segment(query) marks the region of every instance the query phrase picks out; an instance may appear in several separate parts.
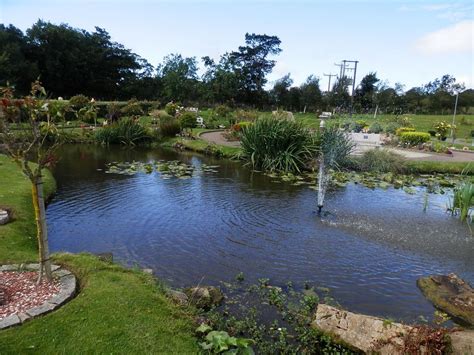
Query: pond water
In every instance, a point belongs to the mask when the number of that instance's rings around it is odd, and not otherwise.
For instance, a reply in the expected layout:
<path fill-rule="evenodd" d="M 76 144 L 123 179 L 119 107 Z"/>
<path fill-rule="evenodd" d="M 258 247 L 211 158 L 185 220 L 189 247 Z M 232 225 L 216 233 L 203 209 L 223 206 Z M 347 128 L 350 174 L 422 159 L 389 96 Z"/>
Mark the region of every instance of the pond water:
<path fill-rule="evenodd" d="M 215 284 L 233 279 L 237 273 L 244 272 L 246 279 L 269 278 L 274 285 L 284 285 L 289 281 L 301 285 L 307 281 L 312 285 L 329 288 L 331 296 L 348 310 L 408 321 L 415 320 L 421 315 L 431 320 L 434 309 L 417 288 L 416 281 L 421 276 L 454 272 L 474 283 L 474 238 L 470 237 L 467 226 L 445 212 L 448 195 L 430 195 L 427 211 L 423 211 L 426 195 L 421 191 L 413 195 L 394 189 L 371 189 L 353 184 L 327 193 L 326 202 L 327 216 L 319 217 L 315 212 L 316 192 L 305 186 L 293 186 L 287 183 L 275 183 L 268 176 L 250 171 L 237 162 L 218 160 L 194 154 L 160 150 L 110 148 L 76 145 L 64 147 L 54 172 L 59 189 L 47 209 L 50 244 L 53 251 L 88 252 L 112 252 L 116 260 L 126 265 L 152 268 L 158 276 L 172 286 L 179 287 L 199 284 Z M 146 162 L 160 159 L 177 160 L 198 167 L 202 164 L 219 165 L 215 173 L 197 173 L 190 179 L 162 179 L 157 171 L 150 174 L 140 173 L 130 176 L 104 173 L 109 162 L 139 161 Z"/>

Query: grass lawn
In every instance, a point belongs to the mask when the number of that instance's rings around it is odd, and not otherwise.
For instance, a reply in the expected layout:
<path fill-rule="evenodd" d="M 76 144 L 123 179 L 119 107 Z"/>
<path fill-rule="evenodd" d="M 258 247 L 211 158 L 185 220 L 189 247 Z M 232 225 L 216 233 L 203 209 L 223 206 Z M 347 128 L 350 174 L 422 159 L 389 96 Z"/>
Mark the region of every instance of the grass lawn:
<path fill-rule="evenodd" d="M 173 353 L 186 354 L 198 352 L 197 342 L 193 335 L 193 324 L 191 316 L 174 306 L 164 293 L 164 289 L 150 276 L 138 270 L 126 269 L 118 265 L 105 263 L 88 254 L 61 254 L 54 256 L 54 262 L 64 265 L 76 274 L 80 282 L 80 292 L 77 297 L 56 311 L 28 322 L 21 326 L 0 331 L 0 354 L 37 353 L 41 354 L 62 353 L 74 354 L 91 353 Z M 0 204 L 13 208 L 15 219 L 12 223 L 0 227 L 0 263 L 36 261 L 36 246 L 34 222 L 29 183 L 16 166 L 6 157 L 0 154 Z M 53 193 L 55 185 L 51 175 L 47 173 L 45 187 L 48 194 Z"/>

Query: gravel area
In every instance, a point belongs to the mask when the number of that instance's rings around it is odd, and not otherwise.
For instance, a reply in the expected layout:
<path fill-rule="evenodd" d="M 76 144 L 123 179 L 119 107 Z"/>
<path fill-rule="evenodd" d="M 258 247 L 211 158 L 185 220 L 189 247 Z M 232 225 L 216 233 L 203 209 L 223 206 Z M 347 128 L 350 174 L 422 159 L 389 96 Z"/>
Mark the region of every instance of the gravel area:
<path fill-rule="evenodd" d="M 44 281 L 39 285 L 36 284 L 38 273 L 33 271 L 25 272 L 2 271 L 0 274 L 0 287 L 3 291 L 6 302 L 4 305 L 0 305 L 0 320 L 14 314 L 22 313 L 34 307 L 42 305 L 46 301 L 60 292 L 60 283 L 57 279 L 50 283 Z"/>

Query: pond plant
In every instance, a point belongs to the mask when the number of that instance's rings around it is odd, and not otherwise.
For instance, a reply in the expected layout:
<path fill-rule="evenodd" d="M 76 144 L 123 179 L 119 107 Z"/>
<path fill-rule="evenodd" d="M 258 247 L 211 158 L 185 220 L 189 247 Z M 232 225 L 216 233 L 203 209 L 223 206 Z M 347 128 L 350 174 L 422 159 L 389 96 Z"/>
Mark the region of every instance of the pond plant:
<path fill-rule="evenodd" d="M 254 124 L 245 126 L 242 130 L 241 138 L 242 152 L 242 158 L 255 169 L 260 170 L 276 172 L 301 172 L 308 162 L 315 157 L 317 149 L 317 144 L 316 137 L 306 128 L 301 123 L 287 120 L 281 120 L 269 117 L 264 117 L 256 120 Z"/>
<path fill-rule="evenodd" d="M 474 207 L 474 181 L 462 181 L 455 186 L 453 190 L 453 197 L 451 205 L 449 209 L 453 215 L 458 213 L 461 221 L 466 221 L 470 228 L 471 220 L 472 216 L 470 214 L 471 209 Z"/>

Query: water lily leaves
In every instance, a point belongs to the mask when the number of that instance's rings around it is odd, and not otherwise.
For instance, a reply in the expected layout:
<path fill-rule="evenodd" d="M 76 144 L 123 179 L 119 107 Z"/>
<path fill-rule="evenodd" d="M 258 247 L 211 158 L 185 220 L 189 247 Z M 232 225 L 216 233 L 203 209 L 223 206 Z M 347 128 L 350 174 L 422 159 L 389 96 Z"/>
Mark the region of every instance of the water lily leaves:
<path fill-rule="evenodd" d="M 171 161 L 166 161 L 161 160 L 147 163 L 134 161 L 132 162 L 115 162 L 107 163 L 106 166 L 105 173 L 110 174 L 128 175 L 130 176 L 139 173 L 151 174 L 155 171 L 159 173 L 162 179 L 178 178 L 179 179 L 188 179 L 193 177 L 195 171 L 199 170 L 205 173 L 216 173 L 219 166 L 215 165 L 207 165 L 203 164 L 200 169 L 198 169 L 193 165 L 186 164 L 177 160 Z"/>

